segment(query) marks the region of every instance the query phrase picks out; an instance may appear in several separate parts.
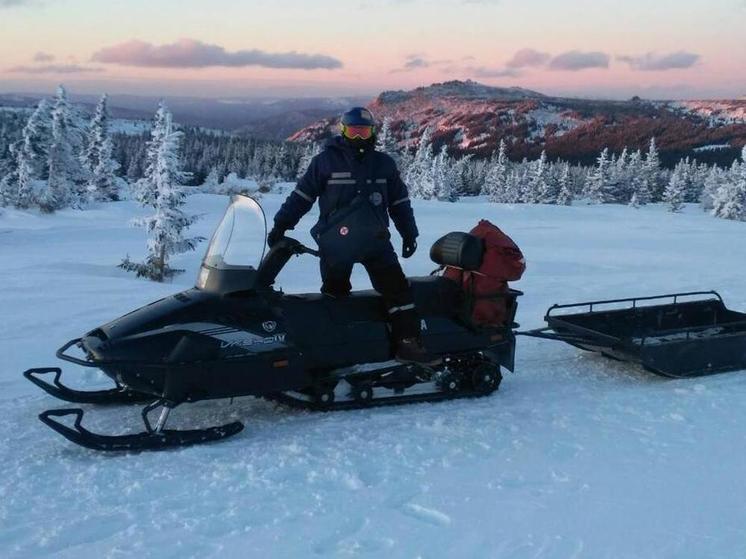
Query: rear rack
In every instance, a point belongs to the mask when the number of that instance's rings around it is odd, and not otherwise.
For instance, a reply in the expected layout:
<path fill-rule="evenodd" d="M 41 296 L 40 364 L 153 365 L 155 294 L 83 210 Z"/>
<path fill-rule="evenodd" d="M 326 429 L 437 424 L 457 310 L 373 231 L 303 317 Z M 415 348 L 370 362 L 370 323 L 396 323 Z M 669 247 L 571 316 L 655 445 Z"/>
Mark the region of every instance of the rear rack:
<path fill-rule="evenodd" d="M 590 313 L 597 312 L 603 312 L 594 310 L 596 306 L 623 303 L 627 302 L 632 303 L 631 308 L 638 308 L 638 301 L 650 301 L 668 299 L 672 299 L 674 304 L 678 304 L 680 298 L 704 295 L 713 295 L 712 300 L 716 299 L 723 303 L 723 299 L 717 291 L 711 290 L 709 291 L 699 291 L 678 293 L 654 296 L 612 299 L 578 303 L 568 304 L 556 304 L 551 306 L 546 312 L 545 319 L 552 316 L 552 312 L 561 309 L 565 309 L 583 307 L 588 307 Z M 611 310 L 620 310 L 618 309 L 608 309 Z"/>

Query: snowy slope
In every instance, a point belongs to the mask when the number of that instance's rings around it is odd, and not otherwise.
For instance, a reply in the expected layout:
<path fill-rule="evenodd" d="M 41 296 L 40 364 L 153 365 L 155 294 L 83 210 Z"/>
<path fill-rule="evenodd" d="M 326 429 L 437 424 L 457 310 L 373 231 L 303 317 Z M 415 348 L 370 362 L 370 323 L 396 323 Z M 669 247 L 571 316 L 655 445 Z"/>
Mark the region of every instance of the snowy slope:
<path fill-rule="evenodd" d="M 247 427 L 240 435 L 218 444 L 152 454 L 103 455 L 75 447 L 36 421 L 37 412 L 61 405 L 21 378 L 24 368 L 57 364 L 53 353 L 61 343 L 131 309 L 192 284 L 201 254 L 188 254 L 177 263 L 188 271 L 169 286 L 136 279 L 114 268 L 123 255 L 142 256 L 144 234 L 126 223 L 141 211 L 127 201 L 84 212 L 66 210 L 52 217 L 7 210 L 0 218 L 0 313 L 0 458 L 0 557 L 20 557 L 311 557 L 670 558 L 739 557 L 746 551 L 745 408 L 746 374 L 736 373 L 686 381 L 671 381 L 552 342 L 519 339 L 517 374 L 507 376 L 499 392 L 483 399 L 329 414 L 302 413 L 251 398 L 186 405 L 171 414 L 176 428 L 241 419 Z M 418 202 L 415 207 L 422 233 L 421 250 L 403 266 L 412 275 L 429 273 L 428 245 L 447 230 L 470 228 L 480 216 L 489 218 L 509 232 L 524 249 L 529 263 L 518 319 L 525 327 L 540 327 L 544 311 L 551 303 L 707 288 L 718 288 L 730 306 L 746 310 L 744 224 L 712 218 L 689 206 L 683 215 L 668 214 L 663 208 L 520 206 L 490 205 L 468 199 L 460 203 Z M 140 429 L 138 407 L 94 409 L 86 405 L 88 426 L 108 433 Z M 318 289 L 317 262 L 305 257 L 292 260 L 280 279 L 287 292 Z M 208 237 L 227 201 L 217 196 L 197 195 L 189 199 L 190 210 L 206 214 L 194 231 Z M 103 382 L 95 372 L 65 364 L 67 376 L 88 389 Z M 302 221 L 298 237 L 308 243 L 313 214 Z M 271 216 L 282 199 L 270 194 L 262 202 Z M 369 285 L 360 269 L 352 281 L 361 288 Z"/>

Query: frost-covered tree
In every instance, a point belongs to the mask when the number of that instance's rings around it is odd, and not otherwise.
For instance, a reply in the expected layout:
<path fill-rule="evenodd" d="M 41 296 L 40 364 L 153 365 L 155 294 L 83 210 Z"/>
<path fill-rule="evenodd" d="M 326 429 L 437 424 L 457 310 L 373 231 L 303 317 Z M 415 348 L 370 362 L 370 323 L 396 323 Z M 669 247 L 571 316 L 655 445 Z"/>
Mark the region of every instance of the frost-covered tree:
<path fill-rule="evenodd" d="M 558 180 L 559 191 L 556 198 L 556 203 L 562 205 L 568 206 L 572 205 L 574 197 L 572 186 L 571 184 L 572 180 L 570 173 L 570 167 L 568 163 L 563 163 L 562 170 Z"/>
<path fill-rule="evenodd" d="M 393 134 L 390 127 L 390 118 L 386 117 L 383 121 L 382 125 L 376 136 L 376 150 L 383 152 L 391 156 L 399 167 L 400 164 L 400 152 L 397 140 Z"/>
<path fill-rule="evenodd" d="M 643 174 L 642 178 L 644 182 L 644 189 L 650 194 L 651 200 L 659 200 L 661 189 L 661 171 L 660 160 L 655 140 L 655 138 L 651 138 L 647 154 L 643 163 Z"/>
<path fill-rule="evenodd" d="M 458 200 L 458 194 L 453 182 L 453 175 L 450 170 L 454 167 L 452 161 L 447 152 L 447 146 L 443 145 L 440 151 L 433 161 L 432 172 L 433 196 L 439 200 L 444 201 L 454 202 Z"/>
<path fill-rule="evenodd" d="M 529 190 L 528 188 L 529 197 L 525 202 L 534 203 L 543 203 L 550 204 L 556 202 L 556 193 L 547 161 L 546 153 L 543 149 L 540 156 L 536 161 L 532 162 L 529 172 Z"/>
<path fill-rule="evenodd" d="M 677 212 L 681 210 L 686 199 L 687 191 L 687 187 L 683 168 L 677 167 L 672 174 L 668 183 L 663 193 L 663 201 L 667 203 L 671 212 Z"/>
<path fill-rule="evenodd" d="M 489 163 L 489 167 L 484 179 L 481 194 L 486 195 L 489 201 L 494 202 L 505 202 L 505 192 L 508 170 L 508 163 L 505 140 L 501 139 L 498 147 L 497 156 L 492 158 Z"/>
<path fill-rule="evenodd" d="M 734 162 L 732 166 L 727 180 L 716 192 L 713 201 L 713 215 L 726 219 L 746 221 L 746 146 L 743 147 L 742 156 L 743 163 Z"/>
<path fill-rule="evenodd" d="M 305 173 L 308 168 L 313 157 L 320 153 L 322 147 L 316 142 L 309 142 L 304 146 L 302 154 L 297 167 L 297 171 L 295 177 L 296 179 L 300 179 Z"/>
<path fill-rule="evenodd" d="M 596 166 L 588 177 L 585 190 L 585 195 L 589 198 L 591 202 L 600 204 L 608 202 L 610 197 L 608 192 L 609 182 L 610 165 L 609 152 L 608 148 L 604 148 L 597 160 Z"/>
<path fill-rule="evenodd" d="M 109 128 L 108 98 L 105 93 L 100 99 L 97 105 L 88 129 L 85 148 L 82 158 L 83 165 L 87 172 L 89 179 L 87 185 L 87 190 L 89 198 L 94 201 L 110 201 L 119 199 L 118 186 L 116 172 L 119 168 L 119 163 L 112 158 L 113 146 Z"/>
<path fill-rule="evenodd" d="M 79 157 L 83 138 L 83 133 L 80 120 L 68 101 L 66 89 L 59 85 L 52 112 L 51 135 L 51 140 L 48 157 L 49 165 L 47 185 L 39 200 L 42 211 L 51 212 L 69 206 L 80 208 L 85 204 L 85 193 L 86 174 Z"/>
<path fill-rule="evenodd" d="M 628 181 L 630 192 L 629 205 L 637 207 L 651 203 L 651 194 L 648 189 L 648 182 L 645 177 L 643 166 L 644 165 L 641 152 L 640 150 L 637 150 L 630 155 L 628 169 Z"/>
<path fill-rule="evenodd" d="M 433 149 L 431 141 L 431 132 L 430 128 L 426 128 L 421 137 L 412 162 L 408 167 L 405 181 L 409 187 L 410 196 L 418 198 L 426 198 L 431 197 L 434 191 L 434 187 L 432 183 Z"/>
<path fill-rule="evenodd" d="M 135 224 L 144 228 L 148 233 L 148 255 L 143 263 L 134 263 L 127 256 L 120 265 L 123 269 L 135 272 L 138 277 L 144 277 L 157 281 L 162 281 L 181 271 L 170 267 L 169 260 L 173 255 L 192 250 L 203 239 L 198 237 L 190 238 L 185 237 L 185 231 L 199 216 L 187 215 L 182 209 L 186 196 L 182 184 L 189 177 L 182 169 L 179 151 L 182 133 L 173 130 L 171 114 L 161 105 L 159 124 L 160 129 L 153 131 L 153 141 L 159 141 L 158 145 L 153 145 L 154 162 L 143 180 L 148 182 L 152 193 L 152 203 L 143 204 L 154 208 L 155 214 L 136 220 Z"/>
<path fill-rule="evenodd" d="M 46 178 L 48 171 L 48 163 L 49 145 L 51 133 L 51 107 L 47 100 L 42 100 L 26 122 L 21 134 L 21 140 L 10 146 L 14 162 L 14 170 L 15 176 L 8 179 L 8 184 L 12 184 L 14 188 L 12 196 L 8 190 L 8 205 L 13 205 L 19 208 L 30 208 L 36 201 L 37 196 L 36 187 L 36 182 Z"/>
<path fill-rule="evenodd" d="M 721 169 L 716 166 L 712 166 L 704 180 L 704 187 L 700 199 L 700 203 L 704 211 L 711 211 L 714 206 L 714 199 L 718 190 L 724 181 L 724 174 Z"/>
<path fill-rule="evenodd" d="M 165 135 L 167 115 L 170 115 L 164 101 L 160 101 L 153 122 L 145 156 L 145 163 L 144 176 L 134 186 L 134 198 L 143 206 L 155 207 L 157 194 L 155 184 L 151 179 L 157 172 L 158 159 Z"/>

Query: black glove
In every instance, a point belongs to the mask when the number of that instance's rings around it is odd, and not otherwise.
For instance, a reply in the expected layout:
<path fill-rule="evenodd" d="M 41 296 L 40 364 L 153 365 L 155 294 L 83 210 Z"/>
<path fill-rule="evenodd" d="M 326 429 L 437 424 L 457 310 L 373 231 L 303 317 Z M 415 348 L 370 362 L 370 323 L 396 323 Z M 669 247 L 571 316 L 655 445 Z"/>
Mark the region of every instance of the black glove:
<path fill-rule="evenodd" d="M 402 257 L 406 259 L 411 257 L 415 252 L 417 248 L 417 244 L 416 239 L 403 239 L 402 250 Z"/>
<path fill-rule="evenodd" d="M 272 247 L 284 238 L 286 230 L 285 228 L 275 224 L 267 236 L 267 243 L 270 248 Z"/>

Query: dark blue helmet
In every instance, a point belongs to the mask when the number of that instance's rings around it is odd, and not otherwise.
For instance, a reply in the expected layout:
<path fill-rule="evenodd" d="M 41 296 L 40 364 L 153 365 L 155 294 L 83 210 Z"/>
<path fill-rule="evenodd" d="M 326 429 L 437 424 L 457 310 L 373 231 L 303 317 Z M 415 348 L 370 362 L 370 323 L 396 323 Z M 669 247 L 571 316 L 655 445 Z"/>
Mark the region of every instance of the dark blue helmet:
<path fill-rule="evenodd" d="M 360 125 L 367 126 L 371 126 L 375 127 L 375 120 L 373 114 L 367 109 L 363 107 L 353 107 L 342 115 L 341 124 L 348 126 L 356 126 Z"/>

